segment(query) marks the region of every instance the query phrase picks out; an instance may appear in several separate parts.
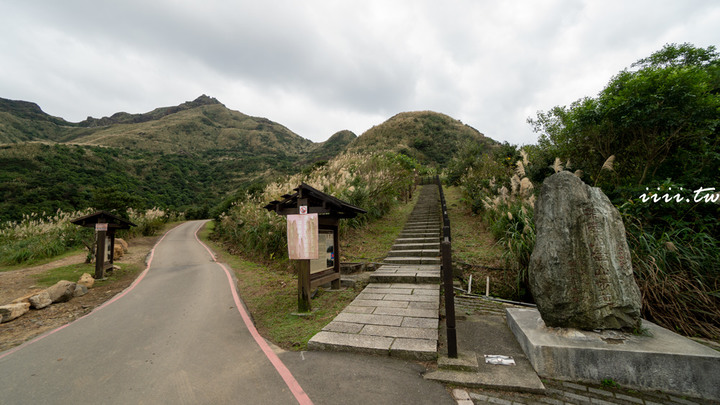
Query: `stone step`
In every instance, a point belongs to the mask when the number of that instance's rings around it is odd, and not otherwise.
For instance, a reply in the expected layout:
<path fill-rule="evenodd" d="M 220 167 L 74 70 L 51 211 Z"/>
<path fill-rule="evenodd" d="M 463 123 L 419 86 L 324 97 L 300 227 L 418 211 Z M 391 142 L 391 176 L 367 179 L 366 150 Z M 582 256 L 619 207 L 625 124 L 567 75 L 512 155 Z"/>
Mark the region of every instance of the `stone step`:
<path fill-rule="evenodd" d="M 438 222 L 414 222 L 410 223 L 406 223 L 404 228 L 417 227 L 440 227 L 442 223 Z"/>
<path fill-rule="evenodd" d="M 431 284 L 438 284 L 440 281 L 440 265 L 429 265 L 425 264 L 419 265 L 410 265 L 384 264 L 375 272 L 370 277 L 370 283 L 408 283 Z"/>
<path fill-rule="evenodd" d="M 440 233 L 439 231 L 431 232 L 415 232 L 411 231 L 407 232 L 404 231 L 399 234 L 398 238 L 429 238 L 433 237 L 438 238 L 440 237 Z"/>
<path fill-rule="evenodd" d="M 388 257 L 382 262 L 388 264 L 417 264 L 440 265 L 441 263 L 441 259 L 436 257 Z"/>
<path fill-rule="evenodd" d="M 425 258 L 438 257 L 440 256 L 440 249 L 415 249 L 413 250 L 393 250 L 388 253 L 388 257 L 421 257 Z"/>
<path fill-rule="evenodd" d="M 440 242 L 427 242 L 425 243 L 398 243 L 392 246 L 392 250 L 408 250 L 429 249 L 433 249 L 440 250 Z"/>
<path fill-rule="evenodd" d="M 439 243 L 440 236 L 436 236 L 435 237 L 425 238 L 414 238 L 410 237 L 402 238 L 397 238 L 395 241 L 396 244 L 400 244 L 429 243 Z"/>
<path fill-rule="evenodd" d="M 431 230 L 438 231 L 442 229 L 442 226 L 405 226 L 402 231 L 414 231 Z"/>
<path fill-rule="evenodd" d="M 313 350 L 345 351 L 386 355 L 414 360 L 434 361 L 437 357 L 439 318 L 439 302 L 440 294 L 438 285 L 412 283 L 395 283 L 369 284 L 355 300 L 308 342 L 308 349 Z"/>

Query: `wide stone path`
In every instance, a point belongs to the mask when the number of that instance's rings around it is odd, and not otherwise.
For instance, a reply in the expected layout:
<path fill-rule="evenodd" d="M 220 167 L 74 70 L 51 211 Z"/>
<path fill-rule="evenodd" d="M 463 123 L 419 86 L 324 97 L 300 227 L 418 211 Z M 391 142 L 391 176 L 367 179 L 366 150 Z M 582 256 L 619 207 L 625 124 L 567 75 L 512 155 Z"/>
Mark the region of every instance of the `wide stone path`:
<path fill-rule="evenodd" d="M 440 253 L 439 246 L 441 226 L 438 189 L 434 184 L 421 187 L 419 199 L 404 228 L 384 263 L 370 278 L 370 283 L 347 308 L 308 342 L 308 348 L 312 350 L 332 350 L 370 353 L 422 360 L 433 360 L 437 358 L 440 292 L 439 288 L 440 274 Z"/>

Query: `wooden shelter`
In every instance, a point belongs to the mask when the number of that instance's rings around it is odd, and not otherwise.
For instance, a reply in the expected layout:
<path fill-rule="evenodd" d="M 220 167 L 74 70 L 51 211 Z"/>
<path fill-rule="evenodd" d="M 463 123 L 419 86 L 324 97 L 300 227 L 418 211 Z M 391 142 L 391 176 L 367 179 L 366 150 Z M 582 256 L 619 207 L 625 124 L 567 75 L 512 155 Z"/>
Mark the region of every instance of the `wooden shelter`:
<path fill-rule="evenodd" d="M 99 211 L 92 214 L 77 218 L 69 222 L 80 226 L 94 228 L 96 231 L 96 254 L 95 279 L 100 279 L 104 277 L 104 272 L 113 267 L 114 255 L 115 231 L 121 229 L 128 229 L 132 226 L 138 226 L 131 222 L 105 211 Z"/>
<path fill-rule="evenodd" d="M 316 259 L 301 259 L 298 274 L 298 312 L 307 312 L 311 310 L 310 295 L 312 289 L 324 284 L 331 283 L 333 289 L 340 289 L 340 281 L 339 220 L 353 218 L 366 211 L 313 188 L 304 183 L 293 190 L 293 194 L 282 195 L 282 201 L 272 201 L 263 208 L 284 216 L 317 214 L 318 226 L 318 250 L 323 254 Z"/>

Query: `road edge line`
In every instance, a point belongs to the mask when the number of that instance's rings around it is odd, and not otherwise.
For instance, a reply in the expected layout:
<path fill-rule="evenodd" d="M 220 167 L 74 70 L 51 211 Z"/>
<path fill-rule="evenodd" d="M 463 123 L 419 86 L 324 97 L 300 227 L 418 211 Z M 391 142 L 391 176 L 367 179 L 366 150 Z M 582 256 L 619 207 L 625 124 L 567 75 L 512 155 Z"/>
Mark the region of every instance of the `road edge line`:
<path fill-rule="evenodd" d="M 178 225 L 165 232 L 161 238 L 155 243 L 150 251 L 149 258 L 147 262 L 146 267 L 142 273 L 129 286 L 109 300 L 95 308 L 90 312 L 68 323 L 34 338 L 1 354 L 0 355 L 0 360 L 16 352 L 21 349 L 45 338 L 54 334 L 79 321 L 91 315 L 114 302 L 121 298 L 133 290 L 146 275 L 151 265 L 155 249 L 171 231 L 175 230 L 180 225 Z"/>
<path fill-rule="evenodd" d="M 195 238 L 207 251 L 210 255 L 213 261 L 221 267 L 226 274 L 236 306 L 247 328 L 268 359 L 273 365 L 295 397 L 299 404 L 304 405 L 310 405 L 314 404 L 287 367 L 270 347 L 263 337 L 258 332 L 243 304 L 239 296 L 230 272 L 226 266 L 218 261 L 215 255 L 209 247 L 198 238 L 198 233 L 202 226 L 199 226 L 195 232 Z"/>

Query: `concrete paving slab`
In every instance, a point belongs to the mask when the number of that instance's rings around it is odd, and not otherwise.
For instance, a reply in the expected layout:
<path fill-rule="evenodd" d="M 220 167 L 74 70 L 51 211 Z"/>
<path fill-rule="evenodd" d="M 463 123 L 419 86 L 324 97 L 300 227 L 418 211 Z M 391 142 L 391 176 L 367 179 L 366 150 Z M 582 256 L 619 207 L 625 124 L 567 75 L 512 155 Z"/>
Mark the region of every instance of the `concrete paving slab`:
<path fill-rule="evenodd" d="M 342 311 L 345 312 L 349 313 L 368 314 L 372 314 L 376 307 L 374 306 L 356 306 L 352 304 L 351 304 Z"/>
<path fill-rule="evenodd" d="M 440 294 L 439 290 L 423 289 L 418 289 L 413 291 L 414 296 L 415 295 L 425 295 L 438 297 L 441 295 Z"/>
<path fill-rule="evenodd" d="M 457 352 L 458 356 L 455 358 L 450 358 L 443 354 L 438 356 L 437 364 L 439 369 L 444 370 L 475 372 L 479 370 L 477 355 L 473 352 Z"/>
<path fill-rule="evenodd" d="M 336 321 L 332 321 L 321 330 L 325 331 L 345 333 L 358 333 L 362 330 L 365 325 L 361 324 L 344 322 Z"/>
<path fill-rule="evenodd" d="M 366 325 L 358 332 L 363 335 L 383 336 L 390 337 L 401 338 L 424 339 L 433 340 L 437 341 L 438 337 L 438 329 L 422 328 L 398 327 L 371 325 Z"/>
<path fill-rule="evenodd" d="M 440 275 L 438 274 L 418 274 L 416 277 L 416 281 L 420 283 L 426 283 L 431 284 L 440 282 Z"/>
<path fill-rule="evenodd" d="M 373 300 L 360 300 L 356 298 L 350 305 L 354 306 L 371 307 L 386 307 L 403 308 L 407 308 L 409 304 L 409 301 L 395 301 Z"/>
<path fill-rule="evenodd" d="M 366 353 L 387 355 L 394 339 L 392 338 L 376 336 L 321 331 L 308 341 L 308 349 L 313 350 L 322 350 L 349 351 Z"/>
<path fill-rule="evenodd" d="M 405 295 L 385 294 L 383 300 L 386 301 L 397 301 L 420 302 L 435 302 L 439 299 L 437 296 L 416 294 L 410 295 Z"/>
<path fill-rule="evenodd" d="M 428 309 L 437 310 L 439 305 L 438 303 L 428 302 L 409 302 L 408 304 L 408 308 L 411 309 Z"/>
<path fill-rule="evenodd" d="M 426 328 L 437 329 L 439 325 L 439 320 L 436 318 L 430 318 L 408 317 L 404 317 L 401 324 L 402 328 L 403 327 Z"/>
<path fill-rule="evenodd" d="M 608 332 L 601 333 L 571 329 L 546 327 L 537 309 L 506 309 L 508 323 L 538 375 L 561 379 L 596 382 L 609 378 L 623 386 L 639 389 L 659 390 L 708 399 L 720 399 L 720 386 L 716 377 L 720 375 L 720 352 L 716 351 L 647 321 L 642 320 L 649 336 L 616 333 L 611 336 Z"/>
<path fill-rule="evenodd" d="M 356 323 L 369 324 L 393 326 L 400 326 L 402 322 L 402 317 L 400 316 L 380 314 L 364 314 L 346 313 L 342 312 L 334 319 L 338 321 Z"/>
<path fill-rule="evenodd" d="M 435 309 L 419 309 L 409 308 L 405 309 L 401 308 L 379 307 L 375 310 L 373 314 L 382 315 L 391 315 L 404 317 L 427 318 L 438 319 L 438 307 L 436 304 Z"/>
<path fill-rule="evenodd" d="M 533 384 L 528 384 L 528 381 L 519 378 L 508 370 L 503 370 L 501 377 L 499 373 L 491 375 L 475 372 L 471 372 L 448 370 L 438 370 L 424 375 L 425 379 L 436 381 L 444 383 L 469 387 L 485 388 L 489 389 L 511 391 L 537 393 L 539 394 L 545 392 L 545 387 L 539 379 Z M 498 366 L 501 367 L 510 367 L 508 366 Z"/>
<path fill-rule="evenodd" d="M 373 284 L 369 284 L 362 293 L 368 292 L 372 294 L 405 294 L 409 295 L 413 293 L 413 289 L 411 288 L 404 289 L 400 288 L 393 288 L 395 289 L 387 288 L 373 288 Z"/>
<path fill-rule="evenodd" d="M 418 283 L 394 283 L 396 284 L 392 284 L 392 288 L 411 288 L 415 290 L 420 289 L 428 289 L 435 290 L 439 291 L 439 285 L 430 285 Z"/>
<path fill-rule="evenodd" d="M 386 295 L 386 294 L 369 293 L 363 292 L 357 296 L 356 299 L 361 300 L 383 300 Z"/>
<path fill-rule="evenodd" d="M 393 342 L 390 351 L 390 355 L 396 357 L 414 359 L 424 361 L 431 361 L 437 359 L 437 340 L 410 339 L 404 338 L 396 338 Z"/>

